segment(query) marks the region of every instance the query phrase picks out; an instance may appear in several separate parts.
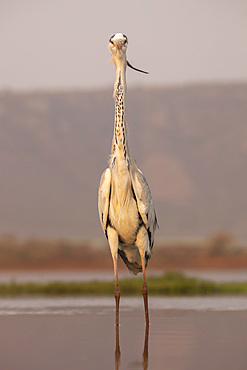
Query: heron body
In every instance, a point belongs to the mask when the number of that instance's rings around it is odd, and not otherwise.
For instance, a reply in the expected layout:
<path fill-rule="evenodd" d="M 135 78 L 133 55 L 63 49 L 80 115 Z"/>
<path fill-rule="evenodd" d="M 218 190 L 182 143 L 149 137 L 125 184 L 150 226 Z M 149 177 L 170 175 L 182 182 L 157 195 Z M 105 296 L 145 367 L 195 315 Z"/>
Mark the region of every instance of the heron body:
<path fill-rule="evenodd" d="M 125 117 L 126 70 L 127 65 L 132 67 L 126 60 L 127 38 L 125 35 L 119 33 L 111 37 L 109 46 L 116 69 L 116 77 L 113 96 L 115 101 L 115 114 L 114 129 L 109 167 L 104 172 L 101 178 L 99 187 L 98 202 L 99 214 L 102 227 L 109 243 L 113 260 L 115 279 L 115 296 L 119 303 L 120 292 L 118 286 L 117 263 L 118 255 L 122 258 L 128 269 L 136 274 L 143 271 L 143 292 L 147 299 L 147 287 L 145 273 L 145 269 L 148 261 L 151 256 L 154 240 L 154 233 L 157 225 L 157 221 L 149 187 L 141 171 L 137 168 L 135 160 L 131 155 L 128 147 L 127 128 Z M 146 321 L 148 324 L 148 314 L 146 311 Z"/>

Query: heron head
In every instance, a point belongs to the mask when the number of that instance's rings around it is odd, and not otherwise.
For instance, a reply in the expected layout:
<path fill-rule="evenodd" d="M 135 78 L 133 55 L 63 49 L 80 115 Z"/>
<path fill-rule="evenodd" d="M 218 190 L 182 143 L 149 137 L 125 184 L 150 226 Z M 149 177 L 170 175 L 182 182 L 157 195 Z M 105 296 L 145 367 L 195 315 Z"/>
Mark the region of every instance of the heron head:
<path fill-rule="evenodd" d="M 125 57 L 126 59 L 126 53 L 128 41 L 127 36 L 121 33 L 115 33 L 109 40 L 109 49 L 112 55 L 112 58 L 118 58 L 122 59 Z"/>
<path fill-rule="evenodd" d="M 112 56 L 111 61 L 113 61 L 115 65 L 116 66 L 123 61 L 126 67 L 126 65 L 136 71 L 147 74 L 149 73 L 142 70 L 136 68 L 131 65 L 126 58 L 126 54 L 128 42 L 128 40 L 127 36 L 121 33 L 115 33 L 109 40 L 109 49 L 110 51 Z"/>

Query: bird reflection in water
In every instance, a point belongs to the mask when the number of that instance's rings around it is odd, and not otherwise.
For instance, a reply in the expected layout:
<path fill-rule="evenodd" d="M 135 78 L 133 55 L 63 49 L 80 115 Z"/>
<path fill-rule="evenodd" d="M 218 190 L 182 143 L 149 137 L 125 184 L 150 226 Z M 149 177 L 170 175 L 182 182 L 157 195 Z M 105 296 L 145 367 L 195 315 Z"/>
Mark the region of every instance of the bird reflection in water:
<path fill-rule="evenodd" d="M 148 351 L 149 333 L 149 325 L 145 325 L 145 334 L 143 352 L 143 360 L 142 364 L 143 366 L 143 370 L 147 370 L 148 368 Z M 119 325 L 117 325 L 115 326 L 116 330 L 116 338 L 115 357 L 115 370 L 119 370 L 120 368 L 120 361 L 121 353 L 120 349 L 119 332 Z"/>
<path fill-rule="evenodd" d="M 121 352 L 120 350 L 119 335 L 119 325 L 117 325 L 115 326 L 116 330 L 116 340 L 115 357 L 115 370 L 118 370 L 119 368 Z"/>

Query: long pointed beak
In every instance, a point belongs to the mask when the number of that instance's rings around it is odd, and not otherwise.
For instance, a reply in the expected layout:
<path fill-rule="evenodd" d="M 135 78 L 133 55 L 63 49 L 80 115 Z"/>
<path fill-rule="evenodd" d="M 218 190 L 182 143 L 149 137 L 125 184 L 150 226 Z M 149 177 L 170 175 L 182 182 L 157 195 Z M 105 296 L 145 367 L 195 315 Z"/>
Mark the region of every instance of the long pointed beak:
<path fill-rule="evenodd" d="M 114 43 L 117 49 L 117 50 L 121 49 L 123 45 L 123 41 L 121 40 L 116 40 Z"/>

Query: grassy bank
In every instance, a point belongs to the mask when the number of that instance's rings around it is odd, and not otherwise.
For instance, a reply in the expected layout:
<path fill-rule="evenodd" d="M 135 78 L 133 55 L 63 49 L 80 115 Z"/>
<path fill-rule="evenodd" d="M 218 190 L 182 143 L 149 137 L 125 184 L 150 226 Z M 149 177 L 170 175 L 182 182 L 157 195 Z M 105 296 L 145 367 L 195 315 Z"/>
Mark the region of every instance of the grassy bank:
<path fill-rule="evenodd" d="M 150 277 L 148 280 L 149 294 L 159 296 L 192 296 L 196 295 L 233 294 L 247 294 L 247 282 L 235 283 L 219 283 L 209 282 L 195 278 L 189 278 L 180 273 L 174 272 L 169 272 L 160 277 Z M 0 284 L 0 296 L 36 295 L 57 296 L 73 295 L 80 296 L 105 296 L 113 295 L 114 289 L 114 282 L 105 282 L 93 281 L 91 282 L 62 282 L 40 283 L 19 283 L 13 282 L 5 284 Z M 129 279 L 124 279 L 119 282 L 121 294 L 127 296 L 141 295 L 142 279 L 131 278 Z"/>

